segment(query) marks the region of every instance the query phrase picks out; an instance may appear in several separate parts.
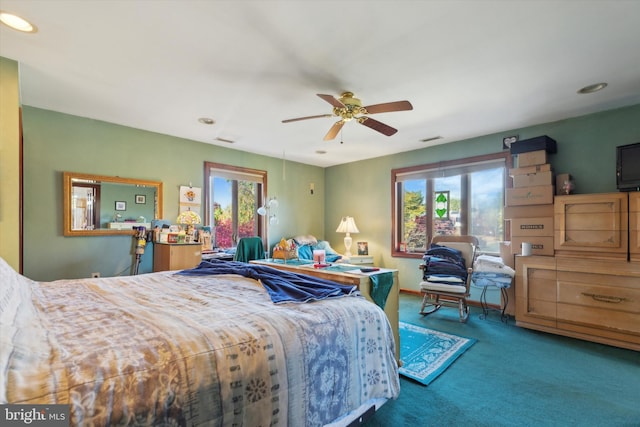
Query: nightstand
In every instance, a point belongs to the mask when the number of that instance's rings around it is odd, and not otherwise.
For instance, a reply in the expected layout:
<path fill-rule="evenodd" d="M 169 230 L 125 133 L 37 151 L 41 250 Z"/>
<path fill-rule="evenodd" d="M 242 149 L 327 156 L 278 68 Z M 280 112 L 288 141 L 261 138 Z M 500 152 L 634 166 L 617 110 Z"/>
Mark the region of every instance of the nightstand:
<path fill-rule="evenodd" d="M 348 263 L 356 265 L 373 265 L 374 263 L 373 256 L 367 255 L 354 255 L 349 259 Z"/>
<path fill-rule="evenodd" d="M 155 242 L 153 246 L 154 255 L 153 266 L 153 272 L 159 271 L 188 269 L 196 267 L 201 261 L 202 244 L 198 243 L 187 243 L 169 244 Z"/>

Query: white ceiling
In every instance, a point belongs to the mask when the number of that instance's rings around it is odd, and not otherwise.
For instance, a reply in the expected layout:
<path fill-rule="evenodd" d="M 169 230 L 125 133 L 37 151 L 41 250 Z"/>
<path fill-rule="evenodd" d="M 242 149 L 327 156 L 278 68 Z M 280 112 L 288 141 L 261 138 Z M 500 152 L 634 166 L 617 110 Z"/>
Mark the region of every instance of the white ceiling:
<path fill-rule="evenodd" d="M 69 0 L 0 0 L 0 9 L 21 15 L 39 27 L 37 34 L 22 34 L 0 25 L 0 55 L 20 62 L 22 104 L 72 114 L 236 149 L 321 166 L 329 166 L 429 146 L 420 140 L 439 135 L 444 143 L 638 103 L 640 99 L 640 1 L 353 1 L 238 1 L 172 0 L 89 1 Z M 322 140 L 336 118 L 322 118 L 283 124 L 282 119 L 330 113 L 332 106 L 315 95 L 319 93 L 338 96 L 345 90 L 354 92 L 367 105 L 400 100 L 411 100 L 414 110 L 379 114 L 372 117 L 400 130 L 389 138 L 352 120 L 332 142 Z M 582 86 L 603 81 L 610 85 L 604 90 L 588 96 L 575 93 Z M 212 117 L 216 122 L 212 127 L 198 123 L 200 117 Z M 236 141 L 233 145 L 216 141 L 217 137 Z"/>

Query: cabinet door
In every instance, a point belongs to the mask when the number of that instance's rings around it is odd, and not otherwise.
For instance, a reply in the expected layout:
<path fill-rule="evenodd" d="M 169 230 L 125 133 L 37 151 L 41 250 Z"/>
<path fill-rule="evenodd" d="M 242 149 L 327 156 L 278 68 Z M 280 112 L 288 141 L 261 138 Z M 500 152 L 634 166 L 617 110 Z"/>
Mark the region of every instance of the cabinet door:
<path fill-rule="evenodd" d="M 629 193 L 629 251 L 631 261 L 640 262 L 640 192 Z"/>
<path fill-rule="evenodd" d="M 201 260 L 201 246 L 197 244 L 167 244 L 155 243 L 153 248 L 154 252 L 154 262 L 153 271 L 179 270 L 197 267 Z"/>
<path fill-rule="evenodd" d="M 626 259 L 628 251 L 628 198 L 627 193 L 605 193 L 603 194 L 594 194 L 559 196 L 555 197 L 554 234 L 554 247 L 557 255 L 561 255 L 598 258 Z"/>
<path fill-rule="evenodd" d="M 537 256 L 516 256 L 516 321 L 521 327 L 530 324 L 552 327 L 556 327 L 557 280 L 556 275 L 556 261 L 555 257 Z"/>
<path fill-rule="evenodd" d="M 181 244 L 176 245 L 171 245 L 170 250 L 171 253 L 170 258 L 170 270 L 177 270 L 194 268 L 201 262 L 201 245 Z"/>

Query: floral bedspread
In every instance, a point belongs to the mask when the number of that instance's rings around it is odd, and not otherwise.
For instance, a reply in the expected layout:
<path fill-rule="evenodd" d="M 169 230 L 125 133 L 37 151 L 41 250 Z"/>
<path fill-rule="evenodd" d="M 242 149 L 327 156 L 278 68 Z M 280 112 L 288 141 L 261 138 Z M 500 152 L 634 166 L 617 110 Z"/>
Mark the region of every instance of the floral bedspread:
<path fill-rule="evenodd" d="M 213 276 L 187 276 L 166 272 L 127 277 L 35 282 L 18 275 L 0 259 L 3 286 L 1 322 L 0 377 L 0 403 L 69 403 L 72 425 L 111 425 L 320 426 L 332 421 L 373 398 L 397 398 L 399 384 L 392 332 L 383 311 L 363 298 L 352 296 L 304 304 L 295 303 L 273 304 L 264 288 L 257 281 L 233 275 Z"/>

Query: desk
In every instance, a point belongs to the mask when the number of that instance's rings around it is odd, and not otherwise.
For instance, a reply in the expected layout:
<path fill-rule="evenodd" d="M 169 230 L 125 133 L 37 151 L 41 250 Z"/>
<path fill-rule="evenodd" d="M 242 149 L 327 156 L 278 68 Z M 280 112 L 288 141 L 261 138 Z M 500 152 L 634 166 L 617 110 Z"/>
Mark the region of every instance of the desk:
<path fill-rule="evenodd" d="M 305 274 L 343 284 L 352 285 L 356 285 L 363 297 L 372 302 L 371 291 L 371 283 L 368 274 L 361 274 L 347 273 L 343 271 L 332 271 L 329 269 L 313 268 L 313 262 L 305 264 L 299 262 L 294 264 L 290 262 L 285 263 L 279 260 L 266 259 L 268 260 L 254 260 L 249 262 L 296 273 Z M 388 272 L 393 272 L 393 284 L 386 301 L 384 311 L 390 323 L 393 332 L 396 345 L 396 359 L 400 361 L 399 314 L 399 293 L 398 270 L 381 268 L 379 273 Z M 360 266 L 354 265 L 348 267 L 343 264 L 339 264 L 341 270 L 350 269 L 354 270 L 360 268 Z"/>

